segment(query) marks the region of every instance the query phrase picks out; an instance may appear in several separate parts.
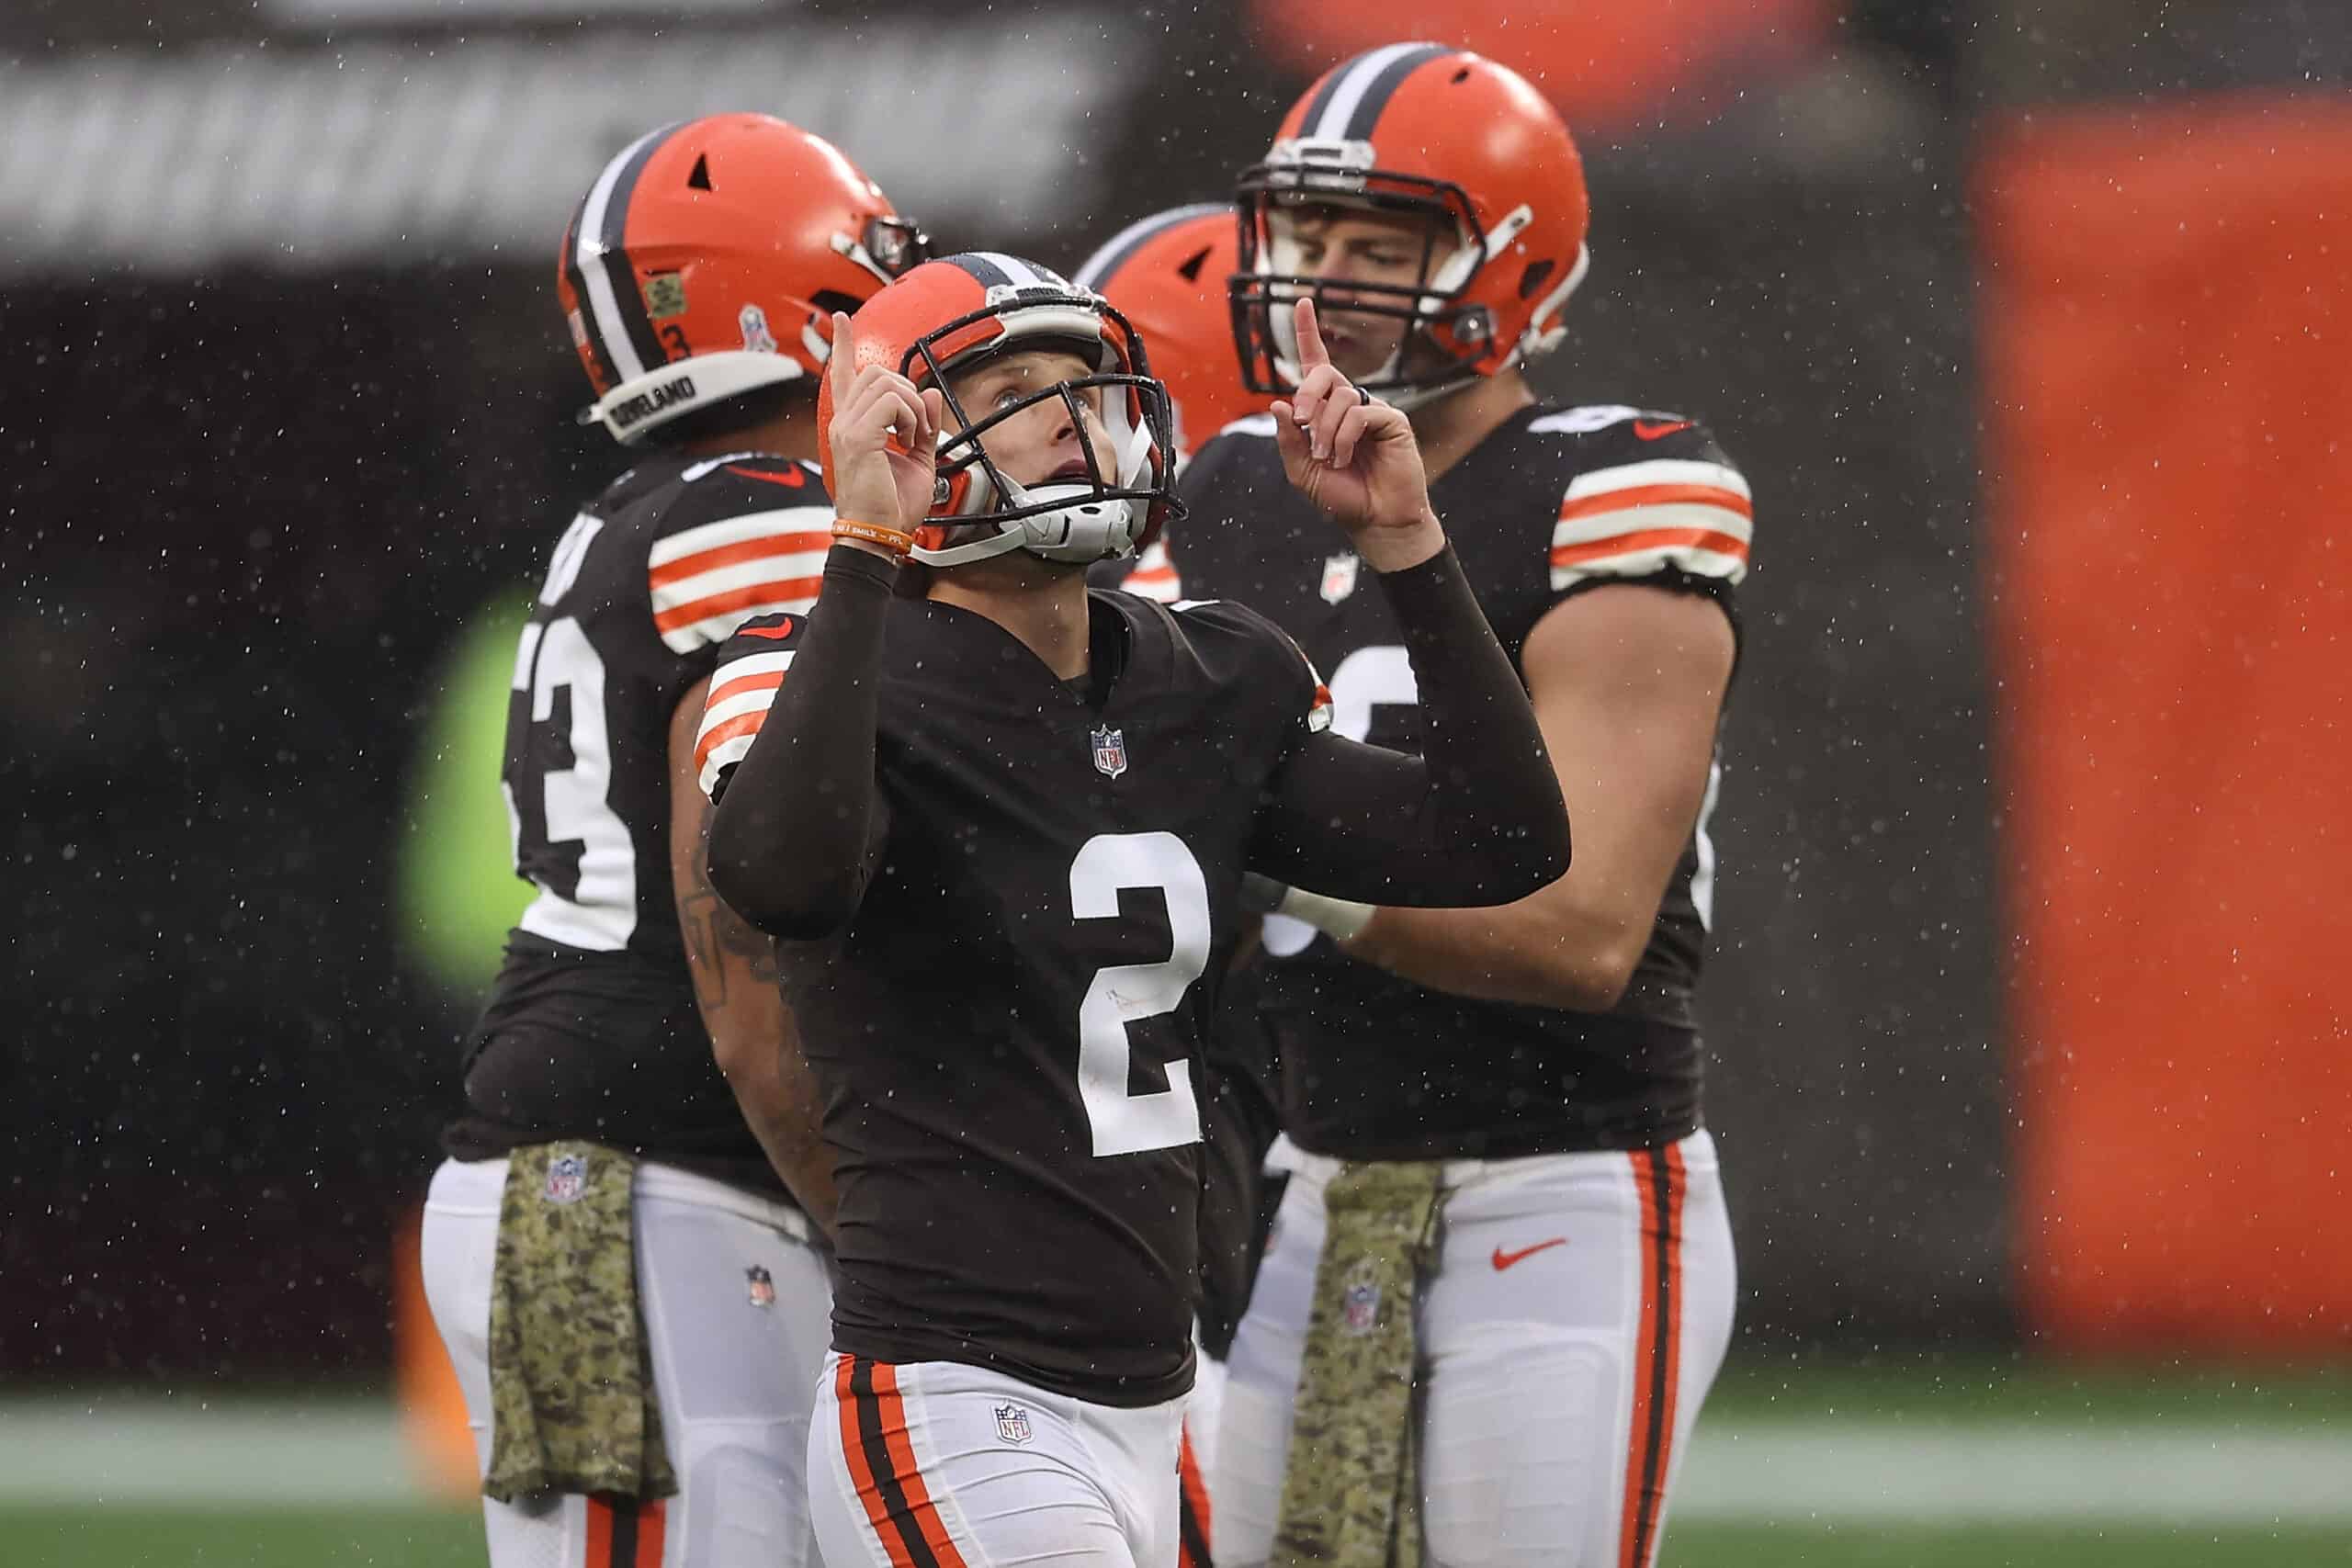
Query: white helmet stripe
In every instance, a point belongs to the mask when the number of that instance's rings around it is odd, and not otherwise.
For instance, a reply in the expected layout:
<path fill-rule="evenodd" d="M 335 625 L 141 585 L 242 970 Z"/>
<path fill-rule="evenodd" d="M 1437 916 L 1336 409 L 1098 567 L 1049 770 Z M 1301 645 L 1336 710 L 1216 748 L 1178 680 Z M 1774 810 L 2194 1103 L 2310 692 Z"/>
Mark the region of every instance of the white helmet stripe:
<path fill-rule="evenodd" d="M 975 252 L 1004 274 L 1012 287 L 1017 288 L 1045 286 L 1051 282 L 1029 264 L 1020 258 L 1001 253 Z"/>
<path fill-rule="evenodd" d="M 1338 84 L 1317 123 L 1301 130 L 1305 137 L 1339 139 L 1343 138 L 1360 103 L 1388 65 L 1402 55 L 1428 49 L 1425 42 L 1411 41 L 1385 46 L 1359 57 Z"/>
<path fill-rule="evenodd" d="M 625 382 L 644 375 L 645 367 L 633 344 L 610 278 L 602 264 L 605 248 L 600 242 L 614 188 L 639 150 L 675 128 L 666 125 L 638 139 L 611 160 L 601 172 L 583 206 L 578 225 L 575 257 L 597 330 L 619 379 Z"/>

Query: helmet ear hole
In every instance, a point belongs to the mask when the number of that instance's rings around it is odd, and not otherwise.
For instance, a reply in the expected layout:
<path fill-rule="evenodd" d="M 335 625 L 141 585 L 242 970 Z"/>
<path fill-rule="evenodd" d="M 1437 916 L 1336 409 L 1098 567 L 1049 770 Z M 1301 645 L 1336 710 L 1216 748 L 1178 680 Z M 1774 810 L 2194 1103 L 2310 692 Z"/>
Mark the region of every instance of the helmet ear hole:
<path fill-rule="evenodd" d="M 1546 258 L 1533 262 L 1525 270 L 1517 290 L 1521 300 L 1532 299 L 1538 293 L 1556 267 L 1554 260 Z"/>

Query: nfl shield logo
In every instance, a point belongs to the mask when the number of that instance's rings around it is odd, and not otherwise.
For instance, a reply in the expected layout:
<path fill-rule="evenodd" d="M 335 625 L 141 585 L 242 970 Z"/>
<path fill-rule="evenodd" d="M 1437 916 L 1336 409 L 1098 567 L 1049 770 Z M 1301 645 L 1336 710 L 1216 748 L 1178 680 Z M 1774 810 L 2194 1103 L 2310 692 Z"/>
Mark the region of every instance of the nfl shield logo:
<path fill-rule="evenodd" d="M 1342 552 L 1328 558 L 1324 564 L 1319 594 L 1326 603 L 1335 605 L 1349 597 L 1357 586 L 1360 559 L 1353 552 Z"/>
<path fill-rule="evenodd" d="M 1028 1415 L 1024 1408 L 1012 1404 L 1006 1404 L 993 1407 L 997 1427 L 1001 1441 L 1013 1445 L 1022 1445 L 1031 1440 L 1033 1435 Z"/>
<path fill-rule="evenodd" d="M 1368 1280 L 1359 1280 L 1347 1285 L 1344 1297 L 1344 1330 L 1351 1337 L 1363 1337 L 1372 1333 L 1378 1322 L 1381 1291 L 1377 1283 Z"/>
<path fill-rule="evenodd" d="M 1116 779 L 1128 769 L 1122 730 L 1105 726 L 1094 728 L 1091 733 L 1092 759 L 1097 769 L 1107 777 Z"/>
<path fill-rule="evenodd" d="M 586 1175 L 586 1159 L 581 1156 L 564 1156 L 552 1160 L 549 1165 L 543 1191 L 544 1200 L 550 1204 L 567 1205 L 577 1201 L 583 1196 Z"/>
<path fill-rule="evenodd" d="M 746 1269 L 749 1301 L 756 1307 L 768 1308 L 775 1304 L 776 1295 L 770 1271 L 763 1267 L 753 1265 Z"/>

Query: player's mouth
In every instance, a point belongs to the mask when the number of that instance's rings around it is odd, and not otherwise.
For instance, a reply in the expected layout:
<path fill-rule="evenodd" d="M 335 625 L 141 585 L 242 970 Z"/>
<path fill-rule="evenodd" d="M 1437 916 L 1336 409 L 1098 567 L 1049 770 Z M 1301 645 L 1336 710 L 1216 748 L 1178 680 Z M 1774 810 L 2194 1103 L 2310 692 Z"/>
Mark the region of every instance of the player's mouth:
<path fill-rule="evenodd" d="M 1048 477 L 1047 482 L 1059 482 L 1068 480 L 1091 481 L 1092 475 L 1084 458 L 1072 458 L 1057 468 Z"/>

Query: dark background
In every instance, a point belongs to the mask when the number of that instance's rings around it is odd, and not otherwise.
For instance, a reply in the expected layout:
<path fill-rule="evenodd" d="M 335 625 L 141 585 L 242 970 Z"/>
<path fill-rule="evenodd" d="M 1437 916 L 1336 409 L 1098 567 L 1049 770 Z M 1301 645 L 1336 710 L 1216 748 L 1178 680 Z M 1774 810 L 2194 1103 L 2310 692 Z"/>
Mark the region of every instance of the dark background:
<path fill-rule="evenodd" d="M 605 438 L 570 421 L 583 394 L 549 287 L 558 223 L 525 250 L 378 231 L 283 247 L 228 201 L 207 243 L 143 248 L 137 219 L 74 216 L 134 174 L 167 198 L 178 177 L 46 119 L 50 141 L 0 152 L 0 817 L 9 823 L 0 1127 L 13 1151 L 0 1218 L 0 1371 L 21 1375 L 371 1375 L 385 1363 L 389 1236 L 428 1179 L 471 998 L 405 957 L 391 896 L 409 781 L 445 651 L 480 607 L 536 575 L 573 505 L 625 465 Z M 2153 31 L 2131 5 L 2083 6 L 2074 21 L 1890 1 L 1844 7 L 1807 54 L 1684 124 L 1585 128 L 1597 261 L 1544 390 L 1701 414 L 1751 477 L 1759 518 L 1747 657 L 1727 734 L 1717 954 L 1706 991 L 1712 1092 L 1740 1248 L 1744 1344 L 1857 1349 L 2013 1343 L 1987 683 L 1981 651 L 1966 151 L 1985 119 L 2038 98 L 2306 78 L 2345 58 L 2310 28 L 2235 56 L 2197 30 L 2278 19 L 2266 6 L 2175 6 Z M 898 176 L 923 149 L 869 145 L 812 115 L 950 244 L 1009 247 L 1066 267 L 1126 218 L 1222 192 L 1300 86 L 1224 7 L 1154 6 L 1106 25 L 1092 54 L 1055 64 L 1112 84 L 1019 214 L 953 197 L 992 177 L 985 144 L 931 177 L 947 209 L 928 210 Z M 0 12 L 0 118 L 11 95 L 221 58 L 283 65 L 362 47 L 456 70 L 471 48 L 573 50 L 593 37 L 656 77 L 662 51 L 863 36 L 858 7 L 824 4 L 459 35 L 413 23 L 339 32 L 279 26 L 227 2 L 175 7 L 40 0 Z M 557 209 L 613 148 L 676 108 L 625 68 L 584 84 L 610 124 L 567 154 Z M 1017 29 L 1024 6 L 895 4 L 893 17 Z M 728 106 L 803 116 L 786 95 Z"/>

